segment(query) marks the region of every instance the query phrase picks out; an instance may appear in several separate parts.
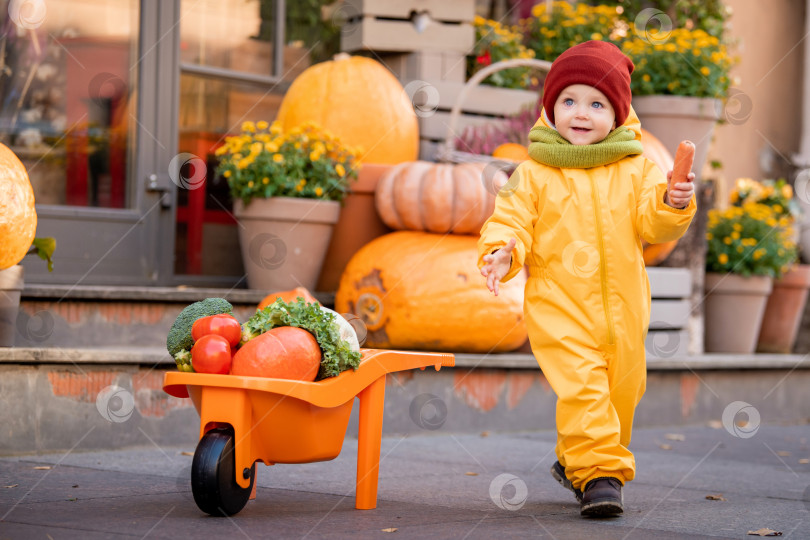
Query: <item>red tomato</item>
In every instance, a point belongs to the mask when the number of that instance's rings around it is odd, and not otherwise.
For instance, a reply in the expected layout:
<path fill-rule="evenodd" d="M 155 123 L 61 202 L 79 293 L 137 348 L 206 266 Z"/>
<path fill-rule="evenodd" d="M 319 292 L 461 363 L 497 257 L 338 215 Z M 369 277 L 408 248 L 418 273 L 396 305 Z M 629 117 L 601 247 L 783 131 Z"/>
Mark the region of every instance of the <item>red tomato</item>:
<path fill-rule="evenodd" d="M 192 338 L 195 342 L 203 336 L 213 334 L 222 336 L 229 342 L 231 346 L 237 346 L 241 339 L 241 326 L 237 320 L 231 315 L 227 314 L 220 314 L 200 318 L 193 323 L 191 332 Z"/>
<path fill-rule="evenodd" d="M 215 334 L 209 334 L 201 337 L 196 341 L 191 350 L 192 364 L 194 371 L 199 373 L 228 374 L 230 371 L 232 360 L 231 347 L 227 340 L 222 336 Z"/>

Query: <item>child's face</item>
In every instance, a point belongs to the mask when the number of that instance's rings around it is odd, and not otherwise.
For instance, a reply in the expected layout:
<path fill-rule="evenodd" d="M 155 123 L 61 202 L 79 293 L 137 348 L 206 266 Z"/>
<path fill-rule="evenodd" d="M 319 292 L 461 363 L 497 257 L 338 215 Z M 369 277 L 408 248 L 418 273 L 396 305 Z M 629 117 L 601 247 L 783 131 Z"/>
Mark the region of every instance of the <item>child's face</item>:
<path fill-rule="evenodd" d="M 615 126 L 615 112 L 610 102 L 602 92 L 592 86 L 581 84 L 576 84 L 567 87 L 560 93 L 554 106 L 555 127 L 560 134 L 573 145 L 585 145 L 597 143 L 605 138 Z"/>

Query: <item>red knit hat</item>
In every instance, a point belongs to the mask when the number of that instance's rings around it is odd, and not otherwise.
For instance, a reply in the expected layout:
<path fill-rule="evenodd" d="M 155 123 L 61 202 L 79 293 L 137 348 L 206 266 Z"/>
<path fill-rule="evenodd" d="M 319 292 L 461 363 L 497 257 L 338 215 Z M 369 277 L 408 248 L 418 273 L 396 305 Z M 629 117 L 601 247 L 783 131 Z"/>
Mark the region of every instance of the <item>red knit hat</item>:
<path fill-rule="evenodd" d="M 624 124 L 629 112 L 632 95 L 630 88 L 631 74 L 635 68 L 632 61 L 611 43 L 600 41 L 588 41 L 567 49 L 554 61 L 545 79 L 542 102 L 547 118 L 554 124 L 554 106 L 560 93 L 568 86 L 576 84 L 584 84 L 597 88 L 608 98 L 615 111 L 616 126 Z"/>

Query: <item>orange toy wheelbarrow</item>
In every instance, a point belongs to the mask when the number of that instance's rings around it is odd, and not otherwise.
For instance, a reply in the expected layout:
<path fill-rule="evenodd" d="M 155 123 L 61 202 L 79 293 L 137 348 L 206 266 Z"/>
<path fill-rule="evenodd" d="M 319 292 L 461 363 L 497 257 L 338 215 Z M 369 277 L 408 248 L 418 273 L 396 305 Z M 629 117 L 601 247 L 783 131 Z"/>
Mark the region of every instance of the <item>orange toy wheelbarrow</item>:
<path fill-rule="evenodd" d="M 356 509 L 376 508 L 380 450 L 384 409 L 385 377 L 388 373 L 432 366 L 437 370 L 444 366 L 454 366 L 453 354 L 362 349 L 362 359 L 358 369 L 346 371 L 335 377 L 316 382 L 295 381 L 267 378 L 180 372 L 165 373 L 163 389 L 172 396 L 182 398 L 190 397 L 201 418 L 200 437 L 193 459 L 191 477 L 193 498 L 200 509 L 212 515 L 234 515 L 245 506 L 254 488 L 256 460 L 270 466 L 276 463 L 304 463 L 331 460 L 338 456 L 341 450 L 355 396 L 360 398 L 356 492 Z"/>

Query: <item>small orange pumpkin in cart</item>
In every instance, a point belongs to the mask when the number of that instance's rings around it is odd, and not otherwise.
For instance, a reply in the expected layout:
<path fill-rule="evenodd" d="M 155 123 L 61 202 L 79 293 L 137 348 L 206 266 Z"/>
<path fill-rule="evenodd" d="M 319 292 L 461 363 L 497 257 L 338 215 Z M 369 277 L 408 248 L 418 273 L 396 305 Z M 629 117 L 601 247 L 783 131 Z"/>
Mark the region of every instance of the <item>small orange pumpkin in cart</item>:
<path fill-rule="evenodd" d="M 257 310 L 261 310 L 274 302 L 278 298 L 288 303 L 295 302 L 298 297 L 302 297 L 306 303 L 317 303 L 317 299 L 304 287 L 296 287 L 296 288 L 286 291 L 275 292 L 268 295 L 259 303 Z"/>
<path fill-rule="evenodd" d="M 236 375 L 307 381 L 314 381 L 319 371 L 322 353 L 315 337 L 308 331 L 298 327 L 283 326 L 274 328 L 250 340 L 239 349 L 234 356 L 231 367 L 231 374 Z"/>

